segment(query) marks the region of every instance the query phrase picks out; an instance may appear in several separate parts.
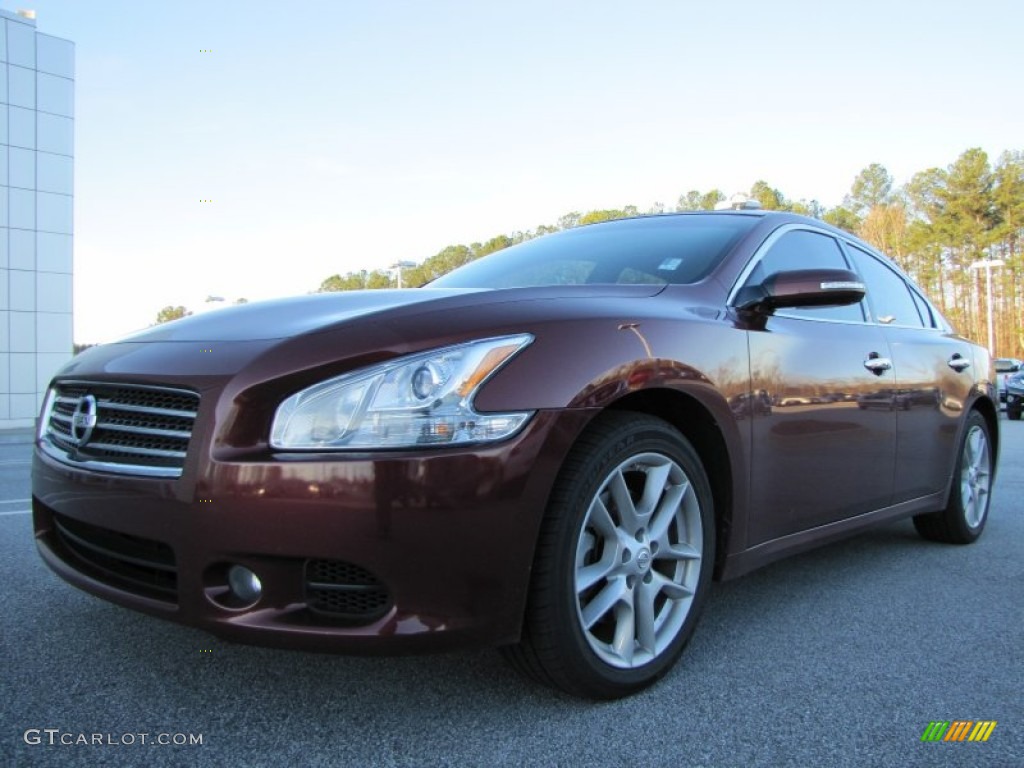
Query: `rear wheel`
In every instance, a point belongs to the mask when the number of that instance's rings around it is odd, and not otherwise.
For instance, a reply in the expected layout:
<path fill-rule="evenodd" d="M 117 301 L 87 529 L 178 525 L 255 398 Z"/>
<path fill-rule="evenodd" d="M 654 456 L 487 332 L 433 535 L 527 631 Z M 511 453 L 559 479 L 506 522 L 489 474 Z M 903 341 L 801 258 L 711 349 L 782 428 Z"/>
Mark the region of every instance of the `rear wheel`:
<path fill-rule="evenodd" d="M 919 534 L 926 539 L 948 543 L 965 544 L 973 542 L 982 534 L 987 518 L 993 474 L 993 456 L 988 424 L 979 412 L 975 411 L 969 415 L 960 448 L 956 472 L 947 508 L 939 512 L 915 516 L 913 522 Z"/>
<path fill-rule="evenodd" d="M 597 698 L 618 698 L 652 684 L 674 664 L 693 631 L 709 587 L 714 549 L 713 505 L 707 476 L 694 449 L 675 429 L 661 419 L 639 414 L 612 413 L 602 416 L 578 442 L 556 484 L 538 542 L 523 638 L 505 654 L 520 671 L 567 692 Z"/>

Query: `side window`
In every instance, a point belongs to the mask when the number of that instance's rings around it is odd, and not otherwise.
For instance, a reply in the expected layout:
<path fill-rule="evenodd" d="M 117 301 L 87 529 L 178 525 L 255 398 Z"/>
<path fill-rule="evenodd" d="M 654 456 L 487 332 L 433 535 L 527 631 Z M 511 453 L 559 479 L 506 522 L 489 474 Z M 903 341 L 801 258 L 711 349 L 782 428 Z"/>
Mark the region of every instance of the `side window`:
<path fill-rule="evenodd" d="M 850 269 L 836 240 L 828 235 L 802 230 L 793 230 L 782 235 L 763 256 L 748 278 L 748 283 L 758 283 L 775 272 L 819 267 L 823 268 Z M 860 304 L 855 305 L 802 308 L 790 308 L 779 310 L 778 314 L 805 318 L 863 322 L 864 317 Z"/>
<path fill-rule="evenodd" d="M 874 256 L 859 248 L 851 246 L 849 250 L 858 270 L 865 280 L 868 299 L 875 313 L 875 319 L 882 324 L 902 326 L 922 327 L 926 325 L 921 316 L 910 289 L 903 278 Z"/>

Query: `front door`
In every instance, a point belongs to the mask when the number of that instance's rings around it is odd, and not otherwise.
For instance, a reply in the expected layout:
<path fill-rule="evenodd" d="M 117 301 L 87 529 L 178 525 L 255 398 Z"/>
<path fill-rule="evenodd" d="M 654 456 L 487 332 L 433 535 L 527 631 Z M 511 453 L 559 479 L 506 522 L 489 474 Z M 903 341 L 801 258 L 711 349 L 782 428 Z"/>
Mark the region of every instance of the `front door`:
<path fill-rule="evenodd" d="M 897 389 L 887 341 L 881 326 L 868 322 L 865 307 L 859 305 L 778 310 L 761 328 L 748 330 L 752 391 L 771 406 L 752 419 L 751 496 L 758 513 L 748 521 L 748 546 L 888 506 L 892 502 L 895 466 Z M 851 269 L 839 243 L 830 234 L 790 225 L 773 234 L 756 256 L 746 283 L 758 283 L 773 272 L 812 268 Z"/>

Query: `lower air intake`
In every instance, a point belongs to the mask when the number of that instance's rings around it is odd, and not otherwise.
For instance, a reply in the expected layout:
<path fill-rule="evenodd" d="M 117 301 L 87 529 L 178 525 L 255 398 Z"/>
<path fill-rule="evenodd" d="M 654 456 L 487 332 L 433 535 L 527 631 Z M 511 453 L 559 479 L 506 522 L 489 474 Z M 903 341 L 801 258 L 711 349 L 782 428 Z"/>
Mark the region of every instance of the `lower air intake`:
<path fill-rule="evenodd" d="M 317 559 L 307 561 L 305 571 L 306 603 L 314 613 L 359 623 L 369 623 L 383 616 L 391 606 L 391 598 L 385 586 L 369 571 L 359 566 L 342 561 Z"/>

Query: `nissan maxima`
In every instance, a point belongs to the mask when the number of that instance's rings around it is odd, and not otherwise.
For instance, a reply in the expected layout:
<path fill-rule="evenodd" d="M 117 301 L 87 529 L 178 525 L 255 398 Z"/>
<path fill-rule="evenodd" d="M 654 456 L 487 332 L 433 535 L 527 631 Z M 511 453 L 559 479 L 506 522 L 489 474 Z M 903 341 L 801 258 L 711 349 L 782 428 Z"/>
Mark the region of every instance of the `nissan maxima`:
<path fill-rule="evenodd" d="M 780 212 L 723 211 L 641 217 L 589 225 L 533 239 L 470 263 L 419 289 L 320 294 L 238 306 L 158 326 L 75 356 L 51 382 L 40 417 L 33 468 L 34 531 L 41 557 L 64 580 L 105 600 L 245 643 L 345 653 L 398 653 L 497 645 L 522 673 L 577 695 L 606 699 L 635 693 L 669 671 L 693 633 L 713 579 L 731 579 L 772 561 L 889 521 L 910 517 L 923 538 L 954 544 L 972 543 L 985 528 L 999 438 L 992 364 L 987 350 L 959 336 L 906 274 L 866 243 L 816 220 Z"/>

